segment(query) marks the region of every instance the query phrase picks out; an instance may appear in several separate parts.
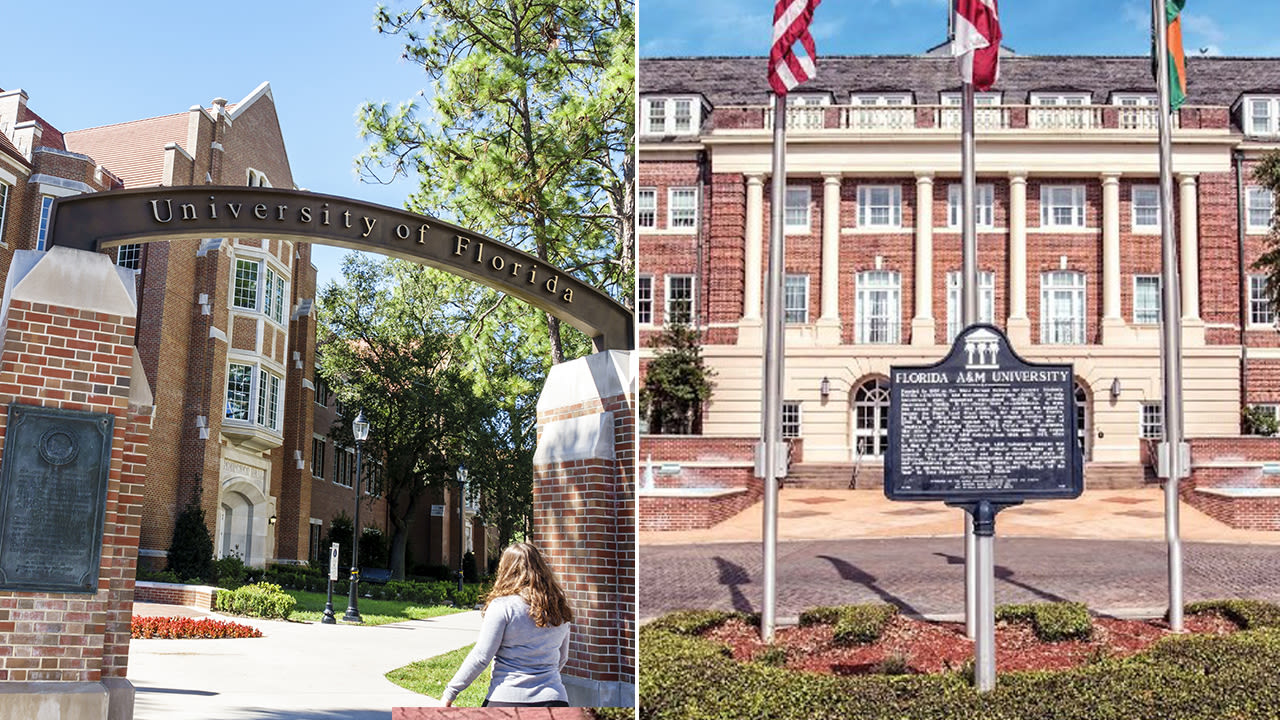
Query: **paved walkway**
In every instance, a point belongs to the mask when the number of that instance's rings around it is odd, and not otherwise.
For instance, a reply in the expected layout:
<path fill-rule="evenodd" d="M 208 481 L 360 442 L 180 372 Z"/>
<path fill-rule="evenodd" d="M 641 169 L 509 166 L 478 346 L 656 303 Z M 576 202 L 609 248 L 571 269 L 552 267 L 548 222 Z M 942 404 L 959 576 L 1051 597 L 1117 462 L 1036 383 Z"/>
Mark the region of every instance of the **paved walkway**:
<path fill-rule="evenodd" d="M 778 618 L 787 623 L 811 606 L 890 601 L 910 613 L 941 619 L 960 619 L 964 601 L 963 542 L 959 537 L 847 540 L 793 541 L 778 544 Z M 1084 602 L 1093 609 L 1119 615 L 1162 615 L 1167 604 L 1165 544 L 1159 542 L 1012 538 L 996 539 L 996 603 L 1068 600 Z M 759 611 L 762 592 L 761 545 L 757 542 L 704 545 L 652 546 L 641 548 L 639 613 L 642 621 L 676 609 L 713 609 Z M 1184 543 L 1186 601 L 1247 596 L 1280 602 L 1280 546 Z"/>
<path fill-rule="evenodd" d="M 783 489 L 779 503 L 778 617 L 788 621 L 807 608 L 819 605 L 883 601 L 895 603 L 909 613 L 958 620 L 963 610 L 962 512 L 939 503 L 893 503 L 876 491 L 809 490 Z M 1001 512 L 996 525 L 997 603 L 1066 599 L 1084 602 L 1094 609 L 1120 614 L 1159 615 L 1167 605 L 1167 569 L 1162 490 L 1090 491 L 1077 500 L 1031 503 Z M 761 543 L 762 506 L 758 504 L 709 530 L 639 534 L 639 614 L 642 621 L 672 610 L 703 608 L 758 611 L 762 592 Z M 1180 505 L 1186 600 L 1249 597 L 1280 601 L 1280 533 L 1232 529 L 1184 503 Z"/>
<path fill-rule="evenodd" d="M 887 537 L 942 537 L 962 534 L 962 512 L 938 502 L 892 502 L 882 492 L 870 490 L 808 490 L 789 488 L 780 492 L 779 515 L 779 540 L 818 540 Z M 1053 537 L 1091 539 L 1138 539 L 1161 540 L 1164 536 L 1163 491 L 1157 488 L 1088 491 L 1078 499 L 1029 503 L 1000 512 L 996 529 L 1000 537 Z M 681 532 L 640 532 L 641 556 L 647 546 L 736 542 L 760 542 L 762 523 L 762 504 L 757 504 L 711 529 Z M 1187 541 L 1280 544 L 1280 532 L 1236 530 L 1181 502 L 1181 537 Z"/>
<path fill-rule="evenodd" d="M 373 627 L 271 621 L 223 616 L 167 605 L 137 604 L 135 615 L 195 614 L 225 619 L 256 627 L 264 633 L 264 638 L 229 640 L 132 640 L 128 676 L 136 688 L 135 720 L 285 720 L 390 720 L 392 706 L 438 706 L 438 700 L 402 689 L 383 678 L 384 673 L 414 661 L 437 655 L 474 643 L 480 624 L 479 611 Z"/>

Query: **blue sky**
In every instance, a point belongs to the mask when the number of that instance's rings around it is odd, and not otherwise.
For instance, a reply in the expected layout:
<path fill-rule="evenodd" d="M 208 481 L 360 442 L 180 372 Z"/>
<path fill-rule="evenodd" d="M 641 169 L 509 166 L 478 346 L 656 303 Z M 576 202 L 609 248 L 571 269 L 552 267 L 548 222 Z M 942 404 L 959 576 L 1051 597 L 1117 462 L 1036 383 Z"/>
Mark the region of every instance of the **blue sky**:
<path fill-rule="evenodd" d="M 357 108 L 364 99 L 395 102 L 410 99 L 427 85 L 418 67 L 401 62 L 399 39 L 378 35 L 371 27 L 376 0 L 226 0 L 214 4 L 152 0 L 111 2 L 64 1 L 7 3 L 3 13 L 5 62 L 0 63 L 0 89 L 25 89 L 32 109 L 61 130 L 73 130 L 183 111 L 221 96 L 236 103 L 265 80 L 270 82 L 296 184 L 307 189 L 399 207 L 414 185 L 404 180 L 387 187 L 358 182 L 353 171 L 353 159 L 363 148 L 354 120 Z M 323 284 L 338 272 L 344 249 L 317 246 L 314 257 Z"/>
<path fill-rule="evenodd" d="M 1150 2 L 1139 0 L 1079 0 L 1072 2 L 1037 0 L 1002 0 L 999 5 L 1005 45 L 1023 54 L 1135 55 L 1148 53 Z M 767 55 L 770 40 L 773 0 L 699 0 L 640 0 L 639 40 L 641 57 L 700 55 Z M 819 55 L 884 54 L 915 54 L 945 40 L 948 0 L 824 0 L 815 12 L 813 30 Z M 1273 0 L 1187 0 L 1184 12 L 1185 51 L 1190 56 L 1204 49 L 1207 53 L 1240 56 L 1280 56 L 1280 3 Z"/>

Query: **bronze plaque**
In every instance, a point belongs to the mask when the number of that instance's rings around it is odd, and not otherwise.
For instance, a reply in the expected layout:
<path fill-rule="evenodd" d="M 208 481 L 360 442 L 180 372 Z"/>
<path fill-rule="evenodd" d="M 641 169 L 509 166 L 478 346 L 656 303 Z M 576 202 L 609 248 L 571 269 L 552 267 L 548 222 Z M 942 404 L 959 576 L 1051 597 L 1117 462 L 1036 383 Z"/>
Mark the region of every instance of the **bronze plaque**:
<path fill-rule="evenodd" d="M 93 593 L 97 591 L 114 418 L 111 414 L 63 410 L 10 403 L 0 471 L 0 590 L 16 590 Z"/>

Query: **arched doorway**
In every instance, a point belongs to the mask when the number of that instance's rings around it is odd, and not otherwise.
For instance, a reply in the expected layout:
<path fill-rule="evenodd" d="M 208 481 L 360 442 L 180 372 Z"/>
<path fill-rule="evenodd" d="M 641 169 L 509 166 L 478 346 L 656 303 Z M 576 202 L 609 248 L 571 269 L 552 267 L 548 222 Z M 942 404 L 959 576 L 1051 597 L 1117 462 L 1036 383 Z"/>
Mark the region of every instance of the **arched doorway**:
<path fill-rule="evenodd" d="M 866 379 L 855 387 L 851 396 L 850 419 L 851 435 L 850 442 L 854 461 L 882 458 L 888 445 L 889 405 L 890 401 L 889 382 L 887 378 L 875 376 Z"/>
<path fill-rule="evenodd" d="M 1082 460 L 1086 462 L 1091 460 L 1092 438 L 1092 407 L 1091 394 L 1086 383 L 1077 378 L 1074 385 L 1076 408 L 1076 438 L 1081 451 Z"/>
<path fill-rule="evenodd" d="M 218 521 L 221 526 L 221 539 L 218 556 L 223 557 L 236 556 L 247 562 L 253 556 L 254 546 L 254 505 L 247 497 L 237 492 L 224 493 L 221 503 L 221 516 Z"/>

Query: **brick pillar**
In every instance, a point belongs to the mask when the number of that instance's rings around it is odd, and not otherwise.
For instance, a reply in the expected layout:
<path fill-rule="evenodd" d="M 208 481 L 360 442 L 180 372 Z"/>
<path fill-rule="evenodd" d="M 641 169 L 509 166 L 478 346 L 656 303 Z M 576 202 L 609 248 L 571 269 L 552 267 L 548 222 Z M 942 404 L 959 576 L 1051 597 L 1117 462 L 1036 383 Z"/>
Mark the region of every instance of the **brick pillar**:
<path fill-rule="evenodd" d="M 0 436 L 9 425 L 9 403 L 62 410 L 110 414 L 114 418 L 96 590 L 89 592 L 0 589 L 0 720 L 65 717 L 126 719 L 133 717 L 133 688 L 125 678 L 152 398 L 134 344 L 136 305 L 132 277 L 125 278 L 106 255 L 54 247 L 49 252 L 19 251 L 15 255 L 4 293 L 0 363 Z M 9 468 L 10 492 L 16 492 L 23 482 L 16 465 Z"/>
<path fill-rule="evenodd" d="M 562 676 L 573 706 L 632 706 L 635 699 L 635 523 L 634 474 L 636 451 L 634 353 L 607 351 L 552 367 L 538 403 L 538 444 L 534 460 L 533 541 L 543 550 L 565 589 L 575 615 L 569 660 Z"/>

